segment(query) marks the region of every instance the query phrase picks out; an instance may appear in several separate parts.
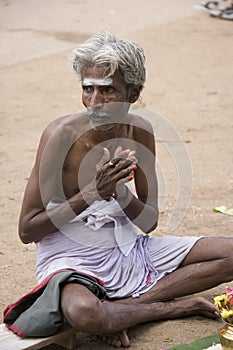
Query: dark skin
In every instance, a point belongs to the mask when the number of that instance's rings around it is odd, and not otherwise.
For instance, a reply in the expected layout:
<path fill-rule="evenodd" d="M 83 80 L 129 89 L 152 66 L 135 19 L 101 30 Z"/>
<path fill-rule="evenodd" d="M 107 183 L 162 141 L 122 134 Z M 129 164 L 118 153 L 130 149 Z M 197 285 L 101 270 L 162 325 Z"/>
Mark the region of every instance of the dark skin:
<path fill-rule="evenodd" d="M 89 112 L 63 117 L 51 123 L 42 135 L 35 163 L 26 189 L 19 221 L 19 233 L 21 240 L 25 243 L 36 241 L 55 231 L 83 211 L 97 199 L 109 200 L 113 194 L 119 194 L 117 199 L 128 217 L 147 234 L 156 228 L 158 218 L 157 191 L 157 182 L 154 168 L 155 154 L 155 145 L 152 127 L 147 121 L 138 116 L 127 113 L 129 105 L 137 100 L 140 92 L 138 87 L 126 85 L 118 71 L 109 80 L 105 80 L 105 67 L 88 67 L 82 73 L 83 103 Z M 202 238 L 194 246 L 178 269 L 163 278 L 150 290 L 136 299 L 129 298 L 113 301 L 107 300 L 102 302 L 83 286 L 75 284 L 66 285 L 62 290 L 61 301 L 62 312 L 69 323 L 79 331 L 110 334 L 117 332 L 118 338 L 111 338 L 110 343 L 115 346 L 129 347 L 129 339 L 124 329 L 143 322 L 189 316 L 198 314 L 211 318 L 218 318 L 218 311 L 213 304 L 199 297 L 179 301 L 174 299 L 210 288 L 233 279 L 233 239 Z M 57 207 L 46 212 L 45 208 L 54 193 L 64 197 L 64 202 Z M 127 204 L 120 199 L 126 195 L 124 184 L 133 180 L 135 187 L 135 194 L 129 193 Z M 100 117 L 99 111 L 104 113 L 104 117 Z M 115 167 L 109 165 L 110 159 Z"/>
<path fill-rule="evenodd" d="M 85 113 L 77 115 L 64 117 L 57 120 L 48 127 L 43 134 L 40 143 L 34 168 L 30 177 L 23 202 L 19 225 L 19 234 L 25 244 L 42 238 L 64 224 L 87 208 L 87 206 L 100 197 L 109 201 L 113 193 L 117 193 L 116 187 L 119 180 L 128 180 L 128 176 L 134 171 L 134 164 L 136 159 L 133 155 L 130 159 L 118 157 L 114 159 L 115 169 L 108 167 L 108 161 L 114 156 L 117 146 L 123 146 L 127 149 L 127 139 L 124 145 L 116 144 L 115 148 L 111 149 L 115 137 L 124 138 L 129 133 L 130 125 L 134 123 L 136 117 L 138 126 L 133 128 L 130 145 L 135 141 L 145 146 L 151 153 L 155 155 L 153 132 L 151 126 L 139 117 L 129 114 L 124 119 L 124 124 L 115 124 L 109 129 L 96 129 L 90 128 L 90 122 Z M 144 232 L 150 232 L 156 227 L 158 214 L 157 203 L 157 189 L 156 176 L 154 170 L 148 167 L 142 155 L 134 177 L 137 198 L 133 196 L 131 202 L 125 209 L 127 216 L 133 220 L 142 210 L 146 212 L 139 224 Z M 44 208 L 50 200 L 55 188 L 55 174 L 60 173 L 62 168 L 62 189 L 69 205 L 74 213 L 66 210 L 67 203 L 49 211 L 49 217 Z M 108 93 L 108 102 L 134 101 L 138 96 L 138 91 L 133 91 L 134 97 L 126 98 L 126 87 L 120 75 L 116 74 L 113 85 L 114 93 Z M 106 98 L 105 94 L 99 93 L 98 88 L 94 95 L 88 94 L 84 87 L 83 92 L 83 102 L 86 107 L 103 104 Z M 154 178 L 152 189 L 149 198 L 145 172 L 153 172 L 151 177 Z M 61 154 L 65 143 L 69 151 L 64 155 L 62 160 L 57 165 L 57 155 Z M 103 147 L 108 147 L 110 151 L 109 159 L 104 152 Z M 103 71 L 97 70 L 96 76 L 102 76 Z M 93 177 L 97 180 L 96 189 L 92 182 Z M 149 224 L 145 216 L 153 218 Z M 58 225 L 52 223 L 58 216 Z M 87 204 L 83 197 L 88 198 Z M 39 186 L 41 181 L 44 186 Z M 87 71 L 86 76 L 90 75 Z"/>

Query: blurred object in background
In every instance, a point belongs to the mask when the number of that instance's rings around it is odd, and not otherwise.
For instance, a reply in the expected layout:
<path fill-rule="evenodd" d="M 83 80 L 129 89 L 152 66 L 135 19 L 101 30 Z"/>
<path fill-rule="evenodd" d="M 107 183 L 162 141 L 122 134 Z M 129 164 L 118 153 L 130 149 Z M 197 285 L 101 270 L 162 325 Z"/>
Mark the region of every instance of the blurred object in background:
<path fill-rule="evenodd" d="M 195 9 L 202 11 L 208 12 L 211 16 L 220 18 L 221 19 L 229 20 L 233 20 L 233 1 L 225 0 L 221 0 L 223 1 L 211 1 L 203 2 L 194 6 Z"/>

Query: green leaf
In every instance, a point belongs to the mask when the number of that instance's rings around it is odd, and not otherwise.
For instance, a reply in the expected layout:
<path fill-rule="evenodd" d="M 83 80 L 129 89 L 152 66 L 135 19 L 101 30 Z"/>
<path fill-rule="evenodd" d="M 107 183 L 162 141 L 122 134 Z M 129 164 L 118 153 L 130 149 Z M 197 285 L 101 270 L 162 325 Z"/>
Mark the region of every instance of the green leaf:
<path fill-rule="evenodd" d="M 173 341 L 173 339 L 169 338 L 167 338 L 163 340 L 163 342 L 168 343 L 174 342 Z"/>
<path fill-rule="evenodd" d="M 215 212 L 219 212 L 224 214 L 233 216 L 233 208 L 228 208 L 225 206 L 221 206 L 213 208 L 214 213 Z"/>
<path fill-rule="evenodd" d="M 214 334 L 214 335 L 199 339 L 189 344 L 181 344 L 174 346 L 168 348 L 167 350 L 201 350 L 206 349 L 211 346 L 218 344 L 220 344 L 220 341 L 219 334 Z"/>

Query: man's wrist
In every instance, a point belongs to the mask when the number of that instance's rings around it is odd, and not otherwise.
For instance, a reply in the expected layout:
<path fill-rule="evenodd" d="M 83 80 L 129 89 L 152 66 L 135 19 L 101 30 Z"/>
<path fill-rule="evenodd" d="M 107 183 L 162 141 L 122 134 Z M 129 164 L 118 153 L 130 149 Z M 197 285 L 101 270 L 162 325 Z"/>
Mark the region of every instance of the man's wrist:
<path fill-rule="evenodd" d="M 89 184 L 82 189 L 81 194 L 84 201 L 89 205 L 96 200 L 102 199 L 100 197 L 100 196 L 97 191 L 95 187 L 90 184 Z"/>
<path fill-rule="evenodd" d="M 124 201 L 128 198 L 129 192 L 129 191 L 128 187 L 124 185 L 125 191 L 125 192 L 122 196 L 122 194 L 117 196 L 117 200 L 120 201 Z"/>

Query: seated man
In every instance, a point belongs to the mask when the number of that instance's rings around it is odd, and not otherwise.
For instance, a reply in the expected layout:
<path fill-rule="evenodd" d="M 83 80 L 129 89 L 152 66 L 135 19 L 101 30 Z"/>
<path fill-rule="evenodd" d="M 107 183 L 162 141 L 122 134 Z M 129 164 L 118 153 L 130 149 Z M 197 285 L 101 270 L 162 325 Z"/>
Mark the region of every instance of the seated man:
<path fill-rule="evenodd" d="M 129 347 L 129 340 L 125 329 L 144 322 L 199 315 L 217 319 L 219 314 L 215 306 L 199 296 L 182 300 L 177 299 L 233 280 L 233 238 L 181 237 L 150 237 L 149 233 L 155 230 L 158 221 L 157 184 L 155 169 L 155 145 L 152 127 L 148 121 L 129 112 L 129 106 L 137 100 L 145 83 L 145 60 L 143 49 L 136 43 L 119 39 L 107 32 L 102 32 L 94 36 L 71 53 L 70 58 L 73 68 L 81 78 L 82 98 L 86 111 L 57 119 L 46 128 L 41 138 L 35 163 L 24 196 L 19 223 L 19 234 L 23 243 L 35 242 L 37 249 L 37 280 L 47 294 L 46 305 L 43 312 L 52 312 L 59 326 L 65 322 L 79 331 L 107 334 L 118 333 L 118 340 L 112 339 L 112 345 Z M 41 336 L 46 335 L 41 329 L 49 328 L 47 315 L 38 316 L 42 328 L 38 331 Z M 56 277 L 59 282 L 52 289 L 50 282 Z M 133 183 L 136 189 L 130 192 L 127 182 Z M 92 281 L 88 284 L 82 282 L 86 275 Z M 57 299 L 57 310 L 51 309 Z M 21 327 L 16 318 L 15 329 Z M 7 311 L 5 322 L 10 323 Z M 24 329 L 24 334 L 35 335 Z M 135 227 L 144 233 L 138 234 Z M 24 328 L 27 321 L 24 316 Z"/>

